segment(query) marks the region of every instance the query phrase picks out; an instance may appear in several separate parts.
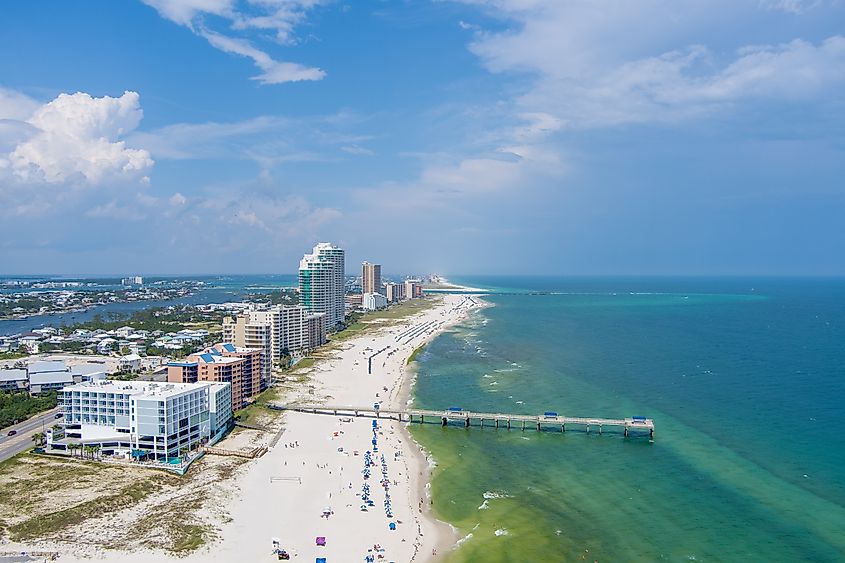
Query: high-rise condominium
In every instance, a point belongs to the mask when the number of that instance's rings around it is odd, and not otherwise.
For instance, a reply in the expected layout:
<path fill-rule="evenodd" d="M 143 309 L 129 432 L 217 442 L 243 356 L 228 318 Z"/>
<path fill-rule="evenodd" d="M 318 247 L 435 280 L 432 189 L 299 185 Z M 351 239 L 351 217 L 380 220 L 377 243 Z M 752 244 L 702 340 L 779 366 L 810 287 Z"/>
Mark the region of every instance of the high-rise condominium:
<path fill-rule="evenodd" d="M 326 313 L 326 326 L 332 327 L 344 321 L 345 265 L 345 251 L 329 243 L 321 243 L 313 248 L 312 254 L 306 254 L 300 262 L 299 275 L 300 304 L 306 307 L 310 313 Z"/>
<path fill-rule="evenodd" d="M 375 293 L 382 293 L 381 265 L 377 264 L 372 264 L 366 261 L 362 263 L 362 294 Z"/>

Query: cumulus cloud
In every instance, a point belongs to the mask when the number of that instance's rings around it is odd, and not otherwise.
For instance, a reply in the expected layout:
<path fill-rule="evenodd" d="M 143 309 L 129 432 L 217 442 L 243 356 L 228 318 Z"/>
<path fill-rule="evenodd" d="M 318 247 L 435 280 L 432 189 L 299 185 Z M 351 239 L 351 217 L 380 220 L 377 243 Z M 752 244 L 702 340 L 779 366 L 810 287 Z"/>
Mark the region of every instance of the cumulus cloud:
<path fill-rule="evenodd" d="M 293 28 L 305 19 L 308 10 L 322 3 L 320 0 L 268 0 L 252 1 L 242 5 L 232 0 L 141 0 L 158 11 L 161 16 L 187 28 L 208 41 L 210 45 L 224 52 L 250 58 L 263 73 L 251 78 L 263 84 L 277 84 L 289 82 L 321 80 L 326 74 L 322 69 L 302 65 L 297 63 L 275 60 L 267 52 L 256 47 L 246 38 L 227 35 L 210 29 L 204 19 L 206 15 L 216 16 L 229 20 L 232 30 L 247 31 L 252 29 L 273 31 L 278 43 L 293 44 Z"/>
<path fill-rule="evenodd" d="M 34 133 L 3 157 L 13 178 L 25 183 L 61 183 L 71 181 L 97 185 L 108 179 L 128 179 L 147 180 L 146 174 L 154 164 L 148 152 L 142 149 L 129 148 L 121 138 L 136 128 L 142 117 L 138 93 L 126 92 L 118 98 L 109 97 L 93 98 L 88 94 L 79 92 L 74 94 L 61 94 L 54 100 L 36 109 L 26 122 L 34 128 Z"/>
<path fill-rule="evenodd" d="M 753 10 L 772 8 L 773 2 L 765 2 L 758 6 L 724 1 L 702 2 L 692 0 L 668 3 L 658 0 L 645 0 L 635 3 L 620 1 L 601 3 L 579 2 L 541 2 L 533 0 L 471 0 L 513 25 L 502 32 L 478 32 L 469 47 L 492 73 L 529 74 L 529 85 L 513 100 L 517 112 L 549 115 L 568 128 L 590 128 L 632 123 L 677 121 L 703 115 L 755 99 L 792 101 L 814 99 L 845 82 L 845 37 L 837 35 L 815 42 L 797 39 L 763 45 L 740 45 L 728 51 L 688 42 L 687 37 L 718 30 L 726 22 L 760 17 Z M 776 2 L 780 10 L 795 11 L 812 3 L 793 1 Z"/>

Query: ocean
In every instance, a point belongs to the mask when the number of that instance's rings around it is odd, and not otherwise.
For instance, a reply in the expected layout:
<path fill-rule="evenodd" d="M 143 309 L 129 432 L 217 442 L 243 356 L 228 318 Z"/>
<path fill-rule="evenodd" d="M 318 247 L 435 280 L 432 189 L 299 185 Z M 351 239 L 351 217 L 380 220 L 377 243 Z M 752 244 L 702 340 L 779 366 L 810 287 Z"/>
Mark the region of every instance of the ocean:
<path fill-rule="evenodd" d="M 437 516 L 459 528 L 463 541 L 448 562 L 571 561 L 845 561 L 845 279 L 575 279 L 527 278 L 469 278 L 453 281 L 496 290 L 484 299 L 493 304 L 433 341 L 419 357 L 414 405 L 424 408 L 460 407 L 476 411 L 539 414 L 549 410 L 568 415 L 616 418 L 643 415 L 655 420 L 655 440 L 609 432 L 505 430 L 412 425 L 413 436 L 432 453 L 437 463 L 431 486 Z"/>

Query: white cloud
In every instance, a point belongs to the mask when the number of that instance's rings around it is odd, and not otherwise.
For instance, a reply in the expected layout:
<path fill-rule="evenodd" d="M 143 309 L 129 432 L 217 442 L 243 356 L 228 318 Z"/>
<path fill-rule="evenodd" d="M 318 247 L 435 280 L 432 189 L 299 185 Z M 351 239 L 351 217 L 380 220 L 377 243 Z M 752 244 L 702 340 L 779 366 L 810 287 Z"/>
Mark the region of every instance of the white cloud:
<path fill-rule="evenodd" d="M 374 156 L 376 153 L 373 151 L 364 147 L 357 145 L 350 145 L 346 146 L 342 146 L 341 150 L 347 153 L 358 156 Z"/>
<path fill-rule="evenodd" d="M 689 37 L 700 37 L 719 30 L 726 22 L 758 19 L 757 6 L 723 0 L 671 2 L 644 0 L 640 2 L 543 2 L 532 0 L 492 0 L 485 2 L 471 0 L 513 25 L 503 32 L 479 32 L 469 47 L 491 72 L 529 74 L 528 85 L 512 101 L 515 113 L 548 115 L 567 128 L 588 128 L 630 123 L 677 121 L 711 113 L 753 99 L 784 100 L 812 100 L 845 82 L 845 38 L 837 35 L 815 43 L 801 39 L 759 46 L 743 46 L 727 51 L 689 42 Z M 810 6 L 811 2 L 776 2 L 781 9 Z M 767 10 L 773 2 L 764 2 L 760 7 Z"/>
<path fill-rule="evenodd" d="M 207 15 L 217 16 L 229 20 L 234 30 L 243 31 L 253 29 L 274 31 L 278 43 L 293 44 L 293 28 L 305 19 L 306 12 L 323 2 L 319 0 L 253 0 L 240 7 L 232 0 L 141 0 L 156 9 L 162 17 L 189 28 L 198 35 L 204 38 L 214 47 L 224 52 L 249 58 L 262 70 L 262 74 L 251 78 L 263 84 L 277 84 L 289 82 L 321 80 L 326 74 L 323 70 L 291 62 L 278 61 L 243 37 L 234 37 L 212 30 L 202 18 Z"/>
<path fill-rule="evenodd" d="M 232 17 L 234 11 L 233 7 L 234 3 L 232 0 L 143 0 L 143 2 L 155 8 L 159 13 L 162 16 L 181 25 L 191 26 L 198 15 L 205 14 L 209 14 L 227 17 Z"/>
<path fill-rule="evenodd" d="M 325 72 L 318 68 L 304 66 L 296 63 L 284 62 L 274 60 L 266 53 L 254 47 L 247 40 L 229 37 L 203 28 L 199 34 L 208 40 L 211 45 L 225 52 L 250 58 L 264 73 L 251 78 L 265 84 L 276 84 L 290 82 L 320 80 L 325 76 Z"/>
<path fill-rule="evenodd" d="M 822 1 L 818 0 L 759 0 L 761 7 L 771 10 L 775 10 L 798 15 L 805 13 L 808 10 L 820 5 Z"/>
<path fill-rule="evenodd" d="M 0 119 L 9 120 L 19 120 L 23 121 L 29 118 L 40 105 L 37 101 L 19 92 L 1 87 L 0 88 Z"/>
<path fill-rule="evenodd" d="M 62 183 L 70 181 L 95 185 L 109 179 L 146 181 L 145 175 L 154 164 L 146 150 L 129 148 L 121 138 L 136 128 L 142 117 L 138 93 L 126 91 L 121 97 L 94 98 L 85 93 L 61 94 L 54 100 L 36 109 L 26 121 L 35 130 L 29 137 L 0 158 L 14 179 L 24 183 Z"/>

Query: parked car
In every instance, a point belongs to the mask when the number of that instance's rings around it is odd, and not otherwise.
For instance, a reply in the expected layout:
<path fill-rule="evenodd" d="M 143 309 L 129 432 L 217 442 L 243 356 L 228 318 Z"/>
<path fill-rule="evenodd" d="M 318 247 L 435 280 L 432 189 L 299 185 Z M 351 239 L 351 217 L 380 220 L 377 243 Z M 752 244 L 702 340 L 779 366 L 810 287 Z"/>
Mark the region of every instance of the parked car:
<path fill-rule="evenodd" d="M 13 436 L 17 434 L 17 431 L 15 430 L 10 430 L 9 432 L 8 430 L 7 436 Z"/>
<path fill-rule="evenodd" d="M 63 417 L 63 413 L 56 413 L 54 418 L 59 419 L 57 418 L 61 418 Z"/>

